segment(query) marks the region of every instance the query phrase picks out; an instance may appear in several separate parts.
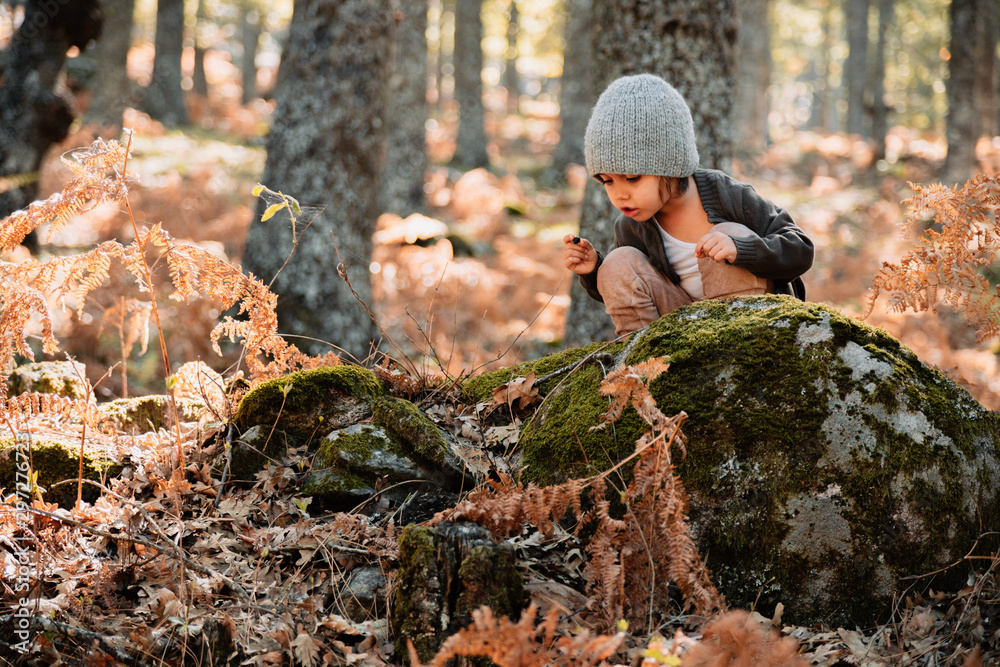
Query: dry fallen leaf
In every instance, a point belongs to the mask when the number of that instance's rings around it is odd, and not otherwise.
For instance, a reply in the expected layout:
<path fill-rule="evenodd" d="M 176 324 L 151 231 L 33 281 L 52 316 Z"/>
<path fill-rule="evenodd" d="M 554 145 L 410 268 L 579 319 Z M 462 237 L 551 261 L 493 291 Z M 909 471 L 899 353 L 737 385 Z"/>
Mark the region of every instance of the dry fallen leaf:
<path fill-rule="evenodd" d="M 510 382 L 495 389 L 493 395 L 493 406 L 507 405 L 513 408 L 522 409 L 534 403 L 540 402 L 539 390 L 535 383 L 535 376 L 533 372 L 524 377 L 515 378 Z"/>

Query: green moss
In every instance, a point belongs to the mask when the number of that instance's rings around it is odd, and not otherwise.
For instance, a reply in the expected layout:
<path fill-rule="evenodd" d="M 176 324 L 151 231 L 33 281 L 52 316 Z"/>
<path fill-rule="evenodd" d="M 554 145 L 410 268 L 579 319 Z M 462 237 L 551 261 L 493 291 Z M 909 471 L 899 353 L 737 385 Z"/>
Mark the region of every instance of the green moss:
<path fill-rule="evenodd" d="M 159 395 L 150 395 L 116 400 L 101 405 L 101 409 L 117 427 L 128 432 L 144 433 L 170 427 L 173 423 L 173 414 L 169 396 Z M 184 399 L 176 399 L 178 414 L 182 422 L 197 421 L 204 409 L 204 405 L 198 402 Z"/>
<path fill-rule="evenodd" d="M 384 477 L 390 484 L 401 480 L 393 476 L 391 470 L 379 469 L 368 464 L 372 454 L 378 450 L 384 450 L 394 455 L 402 455 L 398 445 L 372 426 L 355 426 L 338 432 L 335 438 L 328 437 L 320 444 L 313 461 L 312 470 L 302 489 L 304 495 L 324 496 L 331 501 L 339 499 L 354 499 L 369 496 L 374 492 L 378 477 Z"/>
<path fill-rule="evenodd" d="M 459 567 L 459 574 L 463 587 L 456 604 L 455 611 L 456 615 L 470 618 L 473 611 L 484 605 L 489 606 L 497 617 L 506 616 L 516 621 L 523 605 L 524 589 L 523 581 L 515 566 L 510 552 L 501 548 L 480 546 L 472 548 Z"/>
<path fill-rule="evenodd" d="M 782 601 L 799 622 L 867 623 L 878 616 L 899 576 L 931 571 L 963 555 L 979 531 L 1000 529 L 996 479 L 983 468 L 1000 459 L 996 419 L 947 379 L 920 363 L 913 354 L 885 332 L 857 322 L 831 308 L 779 296 L 701 302 L 675 311 L 636 335 L 621 364 L 626 365 L 665 355 L 670 369 L 650 384 L 652 396 L 664 414 L 686 413 L 687 454 L 677 469 L 693 498 L 691 520 L 698 527 L 700 547 L 730 605 L 769 608 Z M 546 484 L 600 472 L 633 451 L 635 441 L 649 427 L 630 409 L 611 427 L 591 432 L 608 403 L 597 391 L 603 375 L 598 367 L 588 365 L 574 372 L 523 427 L 521 435 L 526 479 Z M 803 511 L 827 512 L 845 537 L 835 548 L 800 554 L 785 547 L 796 523 L 789 504 L 818 498 L 819 507 Z M 979 497 L 969 498 L 966 484 L 978 479 Z M 856 585 L 840 586 L 839 577 L 852 577 Z M 983 522 L 980 526 L 970 509 L 977 506 Z"/>
<path fill-rule="evenodd" d="M 65 508 L 75 507 L 77 492 L 77 483 L 54 485 L 65 480 L 77 480 L 79 476 L 79 448 L 60 442 L 33 439 L 30 450 L 30 460 L 37 475 L 37 485 L 45 490 L 42 497 L 48 502 L 54 502 Z M 25 483 L 25 477 L 18 477 L 18 464 L 29 456 L 28 445 L 22 444 L 16 448 L 11 438 L 0 439 L 0 485 L 8 494 L 16 491 L 18 481 Z M 101 483 L 120 474 L 124 467 L 100 453 L 84 449 L 83 478 Z M 100 489 L 85 483 L 82 488 L 82 498 L 87 502 L 94 502 L 100 494 Z M 19 447 L 25 458 L 20 458 L 18 452 Z"/>
<path fill-rule="evenodd" d="M 402 441 L 409 444 L 413 453 L 432 463 L 441 464 L 448 449 L 448 445 L 441 432 L 431 420 L 411 402 L 401 398 L 383 397 L 376 401 L 373 407 L 375 423 Z"/>
<path fill-rule="evenodd" d="M 585 357 L 606 347 L 604 351 L 612 355 L 623 346 L 621 344 L 609 345 L 605 343 L 594 343 L 582 348 L 573 348 L 531 361 L 524 362 L 515 366 L 488 372 L 465 380 L 460 386 L 460 397 L 463 402 L 471 405 L 492 400 L 494 390 L 517 377 L 522 377 L 534 372 L 536 377 L 542 377 L 562 368 L 570 366 Z M 558 376 L 542 387 L 544 392 L 550 390 L 564 376 Z"/>
<path fill-rule="evenodd" d="M 233 421 L 242 430 L 254 425 L 276 426 L 298 440 L 311 441 L 320 430 L 326 432 L 371 416 L 371 403 L 384 393 L 384 387 L 374 374 L 358 366 L 342 365 L 301 371 L 262 383 L 248 393 L 241 401 Z"/>
<path fill-rule="evenodd" d="M 426 605 L 430 601 L 435 601 L 441 585 L 437 578 L 436 553 L 434 534 L 431 529 L 410 525 L 403 529 L 399 539 L 399 568 L 393 608 L 392 625 L 395 631 L 396 653 L 400 656 L 408 656 L 407 640 L 412 641 L 421 662 L 428 665 L 440 645 L 439 629 L 435 624 L 439 611 L 436 604 Z"/>

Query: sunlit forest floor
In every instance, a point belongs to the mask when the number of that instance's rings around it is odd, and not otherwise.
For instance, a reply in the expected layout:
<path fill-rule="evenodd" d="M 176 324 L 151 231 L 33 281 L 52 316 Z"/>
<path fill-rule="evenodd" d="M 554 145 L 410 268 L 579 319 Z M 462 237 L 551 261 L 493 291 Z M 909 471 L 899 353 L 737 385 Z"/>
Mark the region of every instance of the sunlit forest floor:
<path fill-rule="evenodd" d="M 431 159 L 426 217 L 383 216 L 378 223 L 372 269 L 374 311 L 395 344 L 430 372 L 467 373 L 542 355 L 560 348 L 572 276 L 561 263 L 561 236 L 576 229 L 586 176 L 584 167 L 570 167 L 559 186 L 547 166 L 558 139 L 557 105 L 523 99 L 517 113 L 508 113 L 503 95 L 487 100 L 487 130 L 493 169 L 461 173 L 446 167 L 453 148 L 456 112 L 446 104 L 429 125 L 428 143 Z M 883 261 L 897 260 L 911 241 L 896 234 L 911 183 L 931 183 L 944 155 L 943 141 L 895 127 L 890 136 L 885 170 L 875 169 L 868 145 L 841 137 L 802 132 L 753 159 L 734 163 L 734 173 L 791 213 L 817 244 L 815 268 L 805 276 L 808 298 L 859 315 L 864 309 L 871 280 Z M 139 224 L 161 223 L 172 236 L 203 245 L 238 264 L 255 203 L 251 189 L 262 177 L 265 156 L 263 136 L 274 104 L 260 99 L 250 106 L 238 105 L 238 89 L 226 63 L 215 63 L 211 97 L 190 99 L 191 127 L 169 132 L 143 114 L 128 110 L 125 126 L 135 131 L 132 168 L 141 178 L 129 197 Z M 995 340 L 977 343 L 974 334 L 954 312 L 889 314 L 880 302 L 868 321 L 893 333 L 923 359 L 967 387 L 987 408 L 1000 409 L 1000 387 Z M 102 325 L 99 309 L 110 307 L 122 285 L 110 285 L 95 295 L 97 305 L 80 319 L 70 312 L 60 327 L 68 352 L 87 365 L 95 380 L 121 356 L 116 333 Z M 208 335 L 219 314 L 209 305 L 164 304 L 170 357 L 178 362 L 201 359 L 221 372 L 229 362 L 211 352 Z M 132 226 L 117 206 L 88 211 L 48 241 L 45 252 L 60 254 L 74 252 L 107 238 L 130 239 Z M 58 158 L 61 152 L 91 143 L 92 132 L 84 126 L 50 154 L 43 169 L 40 197 L 59 190 L 70 175 Z M 152 353 L 130 364 L 132 392 L 157 391 L 161 362 Z M 990 146 L 980 146 L 984 170 L 994 170 L 1000 152 Z M 97 388 L 110 396 L 116 389 L 106 384 Z"/>

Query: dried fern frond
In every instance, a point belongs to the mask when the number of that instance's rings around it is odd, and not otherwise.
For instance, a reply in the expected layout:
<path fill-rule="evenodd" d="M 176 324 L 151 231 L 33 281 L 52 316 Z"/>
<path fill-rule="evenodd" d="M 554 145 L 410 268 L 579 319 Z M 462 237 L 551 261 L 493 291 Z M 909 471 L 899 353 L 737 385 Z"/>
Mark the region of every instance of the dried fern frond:
<path fill-rule="evenodd" d="M 25 236 L 42 224 L 50 223 L 49 237 L 56 232 L 74 215 L 83 209 L 88 203 L 99 204 L 104 202 L 121 200 L 126 194 L 129 186 L 134 180 L 133 174 L 121 174 L 119 167 L 125 164 L 126 148 L 116 141 L 105 142 L 99 139 L 91 147 L 70 152 L 63 156 L 63 162 L 73 172 L 74 177 L 59 193 L 55 193 L 45 200 L 33 202 L 26 208 L 12 214 L 0 222 L 0 252 L 10 251 L 24 240 Z"/>
<path fill-rule="evenodd" d="M 936 310 L 939 304 L 946 304 L 956 309 L 976 332 L 979 342 L 1000 333 L 1000 287 L 993 285 L 975 269 L 992 263 L 1000 246 L 1000 230 L 996 212 L 1000 205 L 1000 178 L 979 173 L 960 189 L 939 184 L 924 186 L 909 183 L 916 194 L 904 202 L 907 212 L 899 226 L 902 233 L 911 233 L 931 218 L 941 229 L 928 228 L 916 241 L 913 248 L 897 263 L 885 262 L 874 278 L 863 319 L 870 315 L 880 294 L 889 294 L 887 307 L 891 312 Z"/>
<path fill-rule="evenodd" d="M 434 667 L 445 667 L 453 659 L 460 656 L 480 656 L 489 658 L 500 667 L 540 667 L 550 665 L 571 667 L 608 666 L 607 660 L 614 655 L 625 639 L 622 632 L 612 635 L 592 635 L 586 629 L 572 634 L 555 635 L 558 609 L 553 609 L 542 622 L 536 625 L 537 607 L 533 602 L 516 623 L 505 617 L 497 619 L 489 608 L 484 606 L 472 612 L 473 623 L 446 639 L 430 664 Z M 411 643 L 410 660 L 412 665 L 420 667 L 420 663 Z"/>

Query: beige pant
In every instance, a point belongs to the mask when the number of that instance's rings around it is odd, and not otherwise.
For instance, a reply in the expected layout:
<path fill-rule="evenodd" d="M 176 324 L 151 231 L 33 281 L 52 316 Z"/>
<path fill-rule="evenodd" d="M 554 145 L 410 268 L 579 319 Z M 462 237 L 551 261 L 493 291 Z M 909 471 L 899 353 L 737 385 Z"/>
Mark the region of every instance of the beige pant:
<path fill-rule="evenodd" d="M 679 307 L 696 301 L 686 291 L 666 280 L 654 269 L 646 255 L 636 248 L 624 246 L 610 252 L 603 262 L 598 272 L 597 283 L 608 314 L 614 322 L 617 336 L 646 327 L 661 316 Z M 699 258 L 698 264 L 701 275 L 705 300 L 726 296 L 767 293 L 770 289 L 768 281 L 754 275 L 745 269 L 707 258 Z M 739 223 L 719 223 L 712 228 L 733 237 L 755 236 L 754 232 Z"/>

